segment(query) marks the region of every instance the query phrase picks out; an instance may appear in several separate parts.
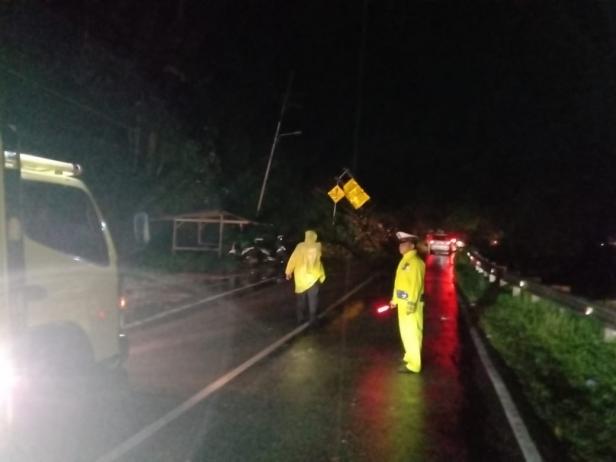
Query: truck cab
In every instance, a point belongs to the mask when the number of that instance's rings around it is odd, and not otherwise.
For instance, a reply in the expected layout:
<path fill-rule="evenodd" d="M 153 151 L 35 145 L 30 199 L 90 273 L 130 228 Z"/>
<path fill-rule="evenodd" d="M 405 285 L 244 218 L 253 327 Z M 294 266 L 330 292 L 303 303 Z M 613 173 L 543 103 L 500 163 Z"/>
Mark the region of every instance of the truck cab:
<path fill-rule="evenodd" d="M 116 252 L 106 223 L 91 193 L 80 177 L 81 169 L 78 165 L 31 155 L 4 151 L 0 185 L 0 260 L 3 303 L 0 312 L 0 393 L 7 392 L 15 378 L 10 376 L 63 373 L 70 369 L 97 363 L 119 364 L 126 353 L 126 342 L 122 330 L 122 309 Z"/>
<path fill-rule="evenodd" d="M 46 326 L 70 326 L 84 334 L 87 339 L 95 361 L 110 361 L 122 354 L 121 333 L 120 291 L 116 252 L 106 223 L 88 188 L 80 179 L 81 168 L 77 165 L 43 158 L 21 153 L 21 212 L 24 256 L 25 300 L 25 326 L 27 330 L 40 329 Z M 6 156 L 8 168 L 12 168 L 10 156 Z"/>

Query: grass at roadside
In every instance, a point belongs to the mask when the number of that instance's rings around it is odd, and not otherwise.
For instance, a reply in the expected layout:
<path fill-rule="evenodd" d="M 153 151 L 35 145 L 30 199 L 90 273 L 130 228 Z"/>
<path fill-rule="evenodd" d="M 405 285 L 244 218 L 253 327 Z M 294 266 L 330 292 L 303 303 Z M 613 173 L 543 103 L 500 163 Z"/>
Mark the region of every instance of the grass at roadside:
<path fill-rule="evenodd" d="M 482 307 L 479 323 L 491 343 L 518 378 L 527 399 L 539 417 L 543 419 L 566 448 L 571 460 L 614 460 L 616 452 L 616 344 L 603 342 L 601 326 L 596 320 L 576 315 L 550 302 L 542 301 L 532 303 L 529 297 L 514 297 L 503 288 L 489 306 Z M 486 280 L 476 273 L 478 278 L 470 276 L 474 271 L 468 261 L 461 258 L 456 263 L 456 276 L 460 287 L 470 299 L 481 300 L 481 293 L 487 289 Z"/>
<path fill-rule="evenodd" d="M 464 293 L 468 300 L 472 303 L 476 303 L 486 291 L 489 285 L 486 279 L 475 270 L 466 254 L 462 253 L 457 253 L 455 260 L 455 267 L 456 281 Z"/>

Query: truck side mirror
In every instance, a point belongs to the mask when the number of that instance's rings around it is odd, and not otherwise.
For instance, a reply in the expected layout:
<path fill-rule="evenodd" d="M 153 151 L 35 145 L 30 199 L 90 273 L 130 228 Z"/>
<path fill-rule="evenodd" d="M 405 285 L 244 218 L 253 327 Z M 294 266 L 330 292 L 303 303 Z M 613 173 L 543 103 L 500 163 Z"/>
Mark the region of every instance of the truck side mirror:
<path fill-rule="evenodd" d="M 140 213 L 135 214 L 133 220 L 133 229 L 135 241 L 140 248 L 146 247 L 150 240 L 150 234 L 149 217 L 147 213 L 143 212 L 138 212 Z"/>

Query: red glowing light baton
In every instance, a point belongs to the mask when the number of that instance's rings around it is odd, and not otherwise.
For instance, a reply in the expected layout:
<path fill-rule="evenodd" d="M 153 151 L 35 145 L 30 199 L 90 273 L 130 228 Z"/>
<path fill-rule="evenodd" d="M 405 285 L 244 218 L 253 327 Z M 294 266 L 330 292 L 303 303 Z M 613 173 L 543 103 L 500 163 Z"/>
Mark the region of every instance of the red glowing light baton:
<path fill-rule="evenodd" d="M 390 306 L 388 305 L 384 305 L 377 308 L 377 313 L 380 314 L 384 313 L 390 309 Z"/>
<path fill-rule="evenodd" d="M 386 304 L 385 305 L 379 306 L 376 310 L 377 314 L 384 314 L 391 310 L 393 310 L 397 308 L 397 306 L 396 305 Z"/>

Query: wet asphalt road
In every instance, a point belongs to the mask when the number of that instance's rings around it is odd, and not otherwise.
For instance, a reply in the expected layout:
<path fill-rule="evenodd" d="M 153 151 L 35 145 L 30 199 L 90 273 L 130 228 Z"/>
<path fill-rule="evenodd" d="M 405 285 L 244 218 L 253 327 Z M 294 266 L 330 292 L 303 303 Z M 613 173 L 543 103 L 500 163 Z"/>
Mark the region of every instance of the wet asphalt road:
<path fill-rule="evenodd" d="M 471 350 L 459 317 L 450 258 L 433 256 L 428 261 L 424 339 L 424 369 L 420 375 L 397 374 L 401 353 L 395 315 L 375 316 L 374 301 L 389 295 L 391 283 L 389 274 L 355 293 L 317 327 L 287 342 L 281 348 L 151 435 L 116 460 L 128 461 L 308 461 L 517 460 L 517 450 Z M 208 304 L 175 317 L 130 331 L 131 354 L 126 365 L 127 378 L 101 376 L 76 383 L 43 385 L 29 399 L 28 419 L 22 424 L 22 460 L 95 461 L 145 427 L 153 423 L 207 386 L 295 328 L 294 296 L 289 282 L 260 288 L 246 294 Z M 321 307 L 327 306 L 371 275 L 359 270 L 332 274 L 322 288 Z"/>

